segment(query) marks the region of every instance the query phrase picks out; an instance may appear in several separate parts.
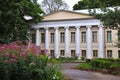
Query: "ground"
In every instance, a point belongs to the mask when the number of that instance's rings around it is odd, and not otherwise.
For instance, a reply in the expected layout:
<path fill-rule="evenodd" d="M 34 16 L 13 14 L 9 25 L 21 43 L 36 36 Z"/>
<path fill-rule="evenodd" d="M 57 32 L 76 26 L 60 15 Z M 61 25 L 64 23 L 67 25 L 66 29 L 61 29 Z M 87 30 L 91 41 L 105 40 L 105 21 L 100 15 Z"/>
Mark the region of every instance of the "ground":
<path fill-rule="evenodd" d="M 71 79 L 69 80 L 120 80 L 120 76 L 116 76 L 112 75 L 104 74 L 96 72 L 84 71 L 74 69 L 72 68 L 76 66 L 80 63 L 63 63 L 62 62 L 61 67 L 63 74 L 69 78 Z"/>

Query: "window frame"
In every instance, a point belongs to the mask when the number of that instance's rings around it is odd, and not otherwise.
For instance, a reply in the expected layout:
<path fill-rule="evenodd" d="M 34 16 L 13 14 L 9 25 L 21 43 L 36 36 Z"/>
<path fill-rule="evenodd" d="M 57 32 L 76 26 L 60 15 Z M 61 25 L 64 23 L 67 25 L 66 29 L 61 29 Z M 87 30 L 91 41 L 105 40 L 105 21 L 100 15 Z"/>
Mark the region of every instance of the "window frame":
<path fill-rule="evenodd" d="M 45 43 L 45 33 L 41 33 L 41 43 Z"/>
<path fill-rule="evenodd" d="M 107 58 L 112 58 L 112 50 L 107 50 Z"/>
<path fill-rule="evenodd" d="M 86 51 L 87 50 L 83 50 L 82 49 L 81 54 L 82 52 L 81 57 L 86 57 L 87 56 Z"/>
<path fill-rule="evenodd" d="M 75 39 L 76 35 L 75 37 L 75 32 L 71 32 L 71 43 L 75 43 Z"/>
<path fill-rule="evenodd" d="M 86 32 L 81 32 L 81 41 L 82 43 L 86 43 Z"/>
<path fill-rule="evenodd" d="M 76 51 L 75 50 L 71 50 L 71 57 L 76 57 Z"/>
<path fill-rule="evenodd" d="M 60 50 L 60 56 L 63 57 L 65 56 L 65 50 Z"/>
<path fill-rule="evenodd" d="M 97 31 L 92 31 L 92 42 L 97 43 Z"/>
<path fill-rule="evenodd" d="M 61 32 L 60 35 L 60 43 L 65 43 L 65 32 Z"/>
<path fill-rule="evenodd" d="M 110 43 L 112 42 L 112 31 L 107 31 L 107 35 L 106 39 L 107 37 L 107 42 Z M 109 32 L 110 32 L 110 33 L 109 34 Z"/>
<path fill-rule="evenodd" d="M 93 57 L 97 58 L 98 56 L 98 50 L 93 50 Z"/>
<path fill-rule="evenodd" d="M 56 34 L 52 33 L 50 35 L 50 42 L 53 43 L 55 42 L 55 35 Z"/>
<path fill-rule="evenodd" d="M 54 50 L 50 50 L 50 56 L 54 58 L 55 56 L 55 51 Z"/>

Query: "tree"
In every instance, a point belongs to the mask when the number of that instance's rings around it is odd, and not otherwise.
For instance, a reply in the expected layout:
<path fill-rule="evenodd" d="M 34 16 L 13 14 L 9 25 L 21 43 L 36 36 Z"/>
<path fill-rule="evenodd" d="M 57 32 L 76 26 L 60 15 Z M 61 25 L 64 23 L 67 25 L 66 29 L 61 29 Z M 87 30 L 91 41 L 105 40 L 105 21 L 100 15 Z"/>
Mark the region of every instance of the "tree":
<path fill-rule="evenodd" d="M 20 40 L 26 40 L 26 34 L 29 29 L 29 25 L 27 21 L 24 17 L 26 16 L 30 16 L 32 18 L 31 21 L 34 22 L 38 22 L 43 18 L 39 15 L 44 12 L 40 9 L 39 5 L 35 2 L 36 1 L 34 0 L 35 1 L 33 2 L 30 1 L 32 0 L 10 0 L 12 1 L 6 0 L 0 0 L 0 4 L 1 2 L 0 7 L 0 43 L 9 43 L 13 41 Z"/>
<path fill-rule="evenodd" d="M 110 7 L 119 6 L 120 4 L 120 0 L 113 0 L 115 1 L 111 0 L 80 0 L 78 3 L 73 6 L 73 10 L 87 9 L 99 8 Z"/>
<path fill-rule="evenodd" d="M 68 5 L 62 0 L 43 0 L 42 4 L 41 5 L 42 9 L 46 12 L 44 13 L 52 13 L 62 9 L 65 10 L 69 9 L 68 8 Z"/>

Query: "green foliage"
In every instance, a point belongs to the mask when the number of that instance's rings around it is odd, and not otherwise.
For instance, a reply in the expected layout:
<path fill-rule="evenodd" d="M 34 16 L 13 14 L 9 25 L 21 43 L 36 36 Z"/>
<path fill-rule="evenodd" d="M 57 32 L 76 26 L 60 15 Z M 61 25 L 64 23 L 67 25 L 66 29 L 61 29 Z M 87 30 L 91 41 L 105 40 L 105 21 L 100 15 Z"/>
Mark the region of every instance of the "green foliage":
<path fill-rule="evenodd" d="M 92 67 L 90 64 L 86 63 L 81 63 L 83 64 L 80 64 L 76 67 L 79 69 L 89 70 L 93 68 Z"/>
<path fill-rule="evenodd" d="M 96 59 L 92 59 L 94 60 L 91 60 L 90 65 L 95 69 L 105 69 L 109 68 L 109 67 L 111 63 L 108 59 L 108 61 Z"/>
<path fill-rule="evenodd" d="M 34 22 L 38 22 L 43 18 L 39 15 L 44 12 L 40 9 L 40 8 L 38 4 L 36 3 L 31 2 L 31 0 L 12 0 L 10 1 L 6 0 L 2 1 L 4 0 L 0 0 L 0 43 L 9 43 L 13 41 L 20 40 L 26 40 L 26 34 L 29 29 L 29 25 L 27 21 L 24 18 L 24 16 L 30 16 L 32 17 L 32 21 Z"/>
<path fill-rule="evenodd" d="M 105 26 L 110 28 L 113 29 L 116 27 L 118 28 L 118 25 L 120 25 L 120 20 L 119 22 L 120 18 L 120 10 L 116 10 L 114 11 L 110 10 L 106 13 L 108 14 L 95 14 L 95 16 L 101 20 L 102 22 L 103 20 L 103 23 Z"/>
<path fill-rule="evenodd" d="M 87 9 L 98 8 L 108 7 L 119 6 L 120 5 L 120 1 L 118 0 L 113 0 L 115 1 L 111 0 L 80 0 L 78 3 L 73 6 L 73 10 Z"/>
<path fill-rule="evenodd" d="M 77 57 L 60 57 L 57 59 L 55 59 L 59 62 L 73 62 L 71 61 L 75 62 L 77 59 Z"/>
<path fill-rule="evenodd" d="M 45 50 L 44 53 L 39 47 L 33 46 L 29 47 L 29 50 L 26 45 L 21 45 L 21 43 L 18 44 L 18 41 L 17 43 L 16 45 L 16 42 L 11 44 L 0 46 L 0 80 L 55 80 L 53 79 L 58 80 L 63 80 L 63 76 L 61 72 L 54 67 L 53 65 L 49 65 L 47 64 L 48 62 L 48 57 L 44 54 L 46 54 Z"/>
<path fill-rule="evenodd" d="M 120 73 L 120 59 L 103 59 L 99 58 L 97 59 L 93 59 L 88 63 L 83 63 L 78 65 L 77 67 L 78 69 L 89 70 L 99 71 L 104 73 L 108 73 L 116 75 L 119 75 Z"/>
<path fill-rule="evenodd" d="M 81 60 L 85 61 L 86 58 L 85 57 L 81 57 Z"/>

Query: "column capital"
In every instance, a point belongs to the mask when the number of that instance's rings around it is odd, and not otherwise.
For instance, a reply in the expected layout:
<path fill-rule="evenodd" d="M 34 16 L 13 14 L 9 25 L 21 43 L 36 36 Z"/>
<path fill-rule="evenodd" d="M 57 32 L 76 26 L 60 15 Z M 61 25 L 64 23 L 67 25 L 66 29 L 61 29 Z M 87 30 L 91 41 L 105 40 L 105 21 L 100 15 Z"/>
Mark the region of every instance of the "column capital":
<path fill-rule="evenodd" d="M 50 28 L 48 27 L 44 27 L 45 30 L 48 30 Z"/>
<path fill-rule="evenodd" d="M 101 25 L 98 25 L 98 28 L 100 28 L 100 27 L 103 28 L 103 24 L 99 24 Z"/>
<path fill-rule="evenodd" d="M 54 29 L 59 29 L 59 27 L 54 27 Z"/>
<path fill-rule="evenodd" d="M 68 29 L 69 29 L 69 26 L 66 26 L 63 28 Z"/>
<path fill-rule="evenodd" d="M 75 28 L 80 28 L 80 26 L 75 26 Z"/>
<path fill-rule="evenodd" d="M 88 28 L 89 28 L 93 27 L 90 25 L 85 26 Z"/>

